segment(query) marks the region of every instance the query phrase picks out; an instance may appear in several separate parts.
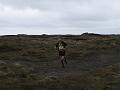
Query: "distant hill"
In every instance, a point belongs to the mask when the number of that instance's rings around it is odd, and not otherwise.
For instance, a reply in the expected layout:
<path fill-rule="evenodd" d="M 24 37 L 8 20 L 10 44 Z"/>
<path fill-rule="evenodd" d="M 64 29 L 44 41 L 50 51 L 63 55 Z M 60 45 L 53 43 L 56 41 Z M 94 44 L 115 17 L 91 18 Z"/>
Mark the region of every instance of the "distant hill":
<path fill-rule="evenodd" d="M 46 38 L 50 37 L 61 38 L 70 38 L 74 37 L 72 38 L 77 37 L 77 38 L 80 37 L 98 37 L 111 36 L 120 36 L 120 34 L 107 34 L 105 35 L 103 34 L 91 33 L 86 32 L 78 35 L 67 34 L 65 35 L 60 34 L 56 35 L 49 35 L 45 34 L 39 35 L 29 35 L 25 34 L 11 35 L 6 35 L 0 36 L 1 37 L 27 37 L 30 38 L 28 37 L 37 38 Z"/>
<path fill-rule="evenodd" d="M 83 36 L 90 36 L 95 37 L 100 36 L 104 36 L 104 35 L 92 33 L 84 33 L 80 35 Z"/>

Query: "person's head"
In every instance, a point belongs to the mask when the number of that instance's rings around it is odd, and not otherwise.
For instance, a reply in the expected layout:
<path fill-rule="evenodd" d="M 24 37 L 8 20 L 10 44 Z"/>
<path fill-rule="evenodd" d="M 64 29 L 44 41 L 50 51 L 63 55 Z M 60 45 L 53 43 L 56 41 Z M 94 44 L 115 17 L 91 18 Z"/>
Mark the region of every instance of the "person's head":
<path fill-rule="evenodd" d="M 62 39 L 60 38 L 59 37 L 58 42 L 62 42 Z"/>

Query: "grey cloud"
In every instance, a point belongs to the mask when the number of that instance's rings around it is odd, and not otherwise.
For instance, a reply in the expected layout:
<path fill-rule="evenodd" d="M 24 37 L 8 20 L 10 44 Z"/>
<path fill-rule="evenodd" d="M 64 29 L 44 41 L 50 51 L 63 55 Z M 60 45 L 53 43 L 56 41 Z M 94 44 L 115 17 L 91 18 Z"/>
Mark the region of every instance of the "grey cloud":
<path fill-rule="evenodd" d="M 36 33 L 37 32 L 42 33 L 46 32 L 47 33 L 51 32 L 52 33 L 73 33 L 84 32 L 89 31 L 87 32 L 110 33 L 118 33 L 119 31 L 120 25 L 119 27 L 120 19 L 120 5 L 119 7 L 120 1 L 118 0 L 99 0 L 101 1 L 95 0 L 0 0 L 0 28 L 5 30 L 6 31 L 8 30 L 12 33 L 14 32 L 9 30 L 11 30 L 14 29 L 20 30 L 21 31 L 18 31 L 14 30 L 15 33 L 21 32 L 21 34 L 26 28 L 26 33 L 31 33 L 35 32 L 34 30 L 36 29 Z M 20 28 L 25 29 L 23 30 L 21 30 L 22 29 Z"/>

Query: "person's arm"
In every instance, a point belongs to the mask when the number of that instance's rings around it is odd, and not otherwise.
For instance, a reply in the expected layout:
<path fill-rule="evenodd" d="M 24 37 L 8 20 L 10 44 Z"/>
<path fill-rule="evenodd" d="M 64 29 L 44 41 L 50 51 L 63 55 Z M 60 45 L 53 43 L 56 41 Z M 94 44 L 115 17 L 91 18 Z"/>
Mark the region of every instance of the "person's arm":
<path fill-rule="evenodd" d="M 67 44 L 67 43 L 63 42 L 63 43 L 66 48 Z"/>
<path fill-rule="evenodd" d="M 65 46 L 67 46 L 67 43 L 65 43 Z"/>
<path fill-rule="evenodd" d="M 56 44 L 56 48 L 58 51 L 58 47 L 59 43 Z"/>

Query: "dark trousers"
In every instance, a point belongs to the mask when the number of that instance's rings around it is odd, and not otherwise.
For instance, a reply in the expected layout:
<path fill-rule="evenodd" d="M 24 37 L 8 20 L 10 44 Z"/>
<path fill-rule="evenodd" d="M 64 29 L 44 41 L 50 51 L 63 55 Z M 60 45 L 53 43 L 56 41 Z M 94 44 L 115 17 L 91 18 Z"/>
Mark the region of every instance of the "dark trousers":
<path fill-rule="evenodd" d="M 64 67 L 64 63 L 67 64 L 67 62 L 65 54 L 65 50 L 61 50 L 60 52 L 59 50 L 59 58 L 61 62 L 63 69 Z"/>

